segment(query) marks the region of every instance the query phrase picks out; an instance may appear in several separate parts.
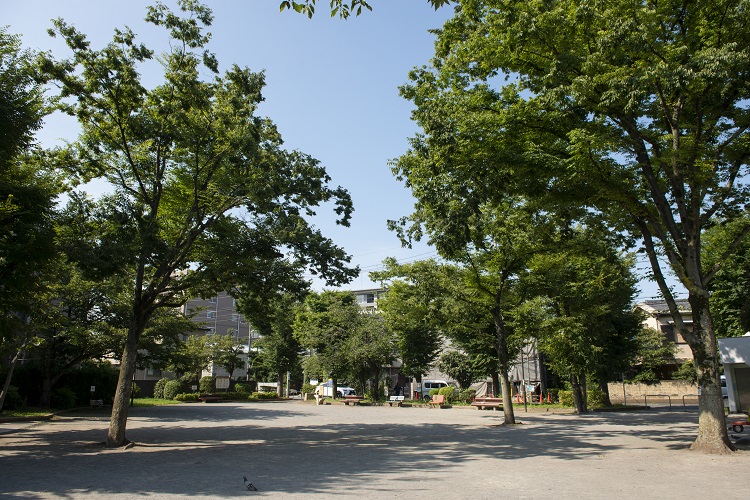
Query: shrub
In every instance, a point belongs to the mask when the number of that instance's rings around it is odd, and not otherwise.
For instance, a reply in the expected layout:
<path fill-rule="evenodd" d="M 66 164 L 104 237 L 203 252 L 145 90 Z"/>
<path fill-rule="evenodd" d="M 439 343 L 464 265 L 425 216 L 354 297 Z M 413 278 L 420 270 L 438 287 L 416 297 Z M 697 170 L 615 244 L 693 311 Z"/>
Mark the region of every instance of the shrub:
<path fill-rule="evenodd" d="M 244 394 L 246 397 L 250 392 L 250 388 L 249 384 L 236 383 L 234 388 L 235 392 Z"/>
<path fill-rule="evenodd" d="M 71 389 L 66 387 L 62 387 L 53 391 L 51 402 L 51 406 L 54 408 L 63 409 L 67 409 L 75 407 L 77 403 L 76 400 L 76 396 L 75 392 Z"/>
<path fill-rule="evenodd" d="M 199 384 L 199 391 L 202 393 L 214 393 L 216 390 L 216 381 L 215 377 L 209 376 L 205 376 L 200 379 Z"/>
<path fill-rule="evenodd" d="M 587 389 L 587 397 L 588 407 L 593 408 L 597 408 L 605 406 L 605 395 L 601 388 L 597 386 L 592 386 Z"/>
<path fill-rule="evenodd" d="M 169 380 L 164 387 L 164 398 L 169 400 L 174 399 L 179 393 L 183 392 L 183 385 L 181 382 L 174 380 Z"/>
<path fill-rule="evenodd" d="M 564 406 L 569 407 L 573 407 L 574 405 L 573 393 L 572 390 L 559 390 L 558 393 L 559 402 Z"/>
<path fill-rule="evenodd" d="M 316 386 L 308 383 L 306 383 L 302 385 L 301 392 L 304 394 L 314 394 L 316 389 Z"/>
<path fill-rule="evenodd" d="M 445 396 L 445 400 L 447 404 L 454 402 L 457 398 L 457 391 L 455 387 L 451 386 L 441 387 L 437 392 L 437 394 Z M 434 389 L 430 391 L 431 395 Z"/>
<path fill-rule="evenodd" d="M 249 397 L 260 400 L 276 399 L 278 395 L 274 392 L 268 391 L 270 392 L 253 392 L 251 396 Z"/>
<path fill-rule="evenodd" d="M 154 397 L 160 399 L 164 399 L 164 389 L 166 384 L 171 379 L 165 378 L 161 378 L 163 379 L 158 380 L 155 385 L 154 388 Z"/>
<path fill-rule="evenodd" d="M 175 400 L 183 402 L 197 402 L 199 401 L 199 397 L 200 395 L 196 393 L 180 393 L 182 394 L 177 394 L 174 398 Z"/>
<path fill-rule="evenodd" d="M 26 400 L 21 396 L 17 387 L 15 386 L 9 386 L 5 399 L 3 409 L 6 410 L 13 410 L 20 409 L 26 406 Z"/>
<path fill-rule="evenodd" d="M 476 389 L 465 389 L 460 391 L 458 396 L 458 400 L 464 403 L 469 404 L 471 403 L 476 395 Z"/>

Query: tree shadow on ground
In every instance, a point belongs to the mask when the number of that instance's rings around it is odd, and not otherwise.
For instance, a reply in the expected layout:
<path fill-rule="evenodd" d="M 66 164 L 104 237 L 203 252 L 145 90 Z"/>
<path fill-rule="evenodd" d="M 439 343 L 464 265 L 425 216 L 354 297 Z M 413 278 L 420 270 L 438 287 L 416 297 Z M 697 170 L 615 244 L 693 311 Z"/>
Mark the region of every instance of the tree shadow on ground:
<path fill-rule="evenodd" d="M 502 413 L 471 414 L 472 410 L 381 409 L 356 407 L 334 419 L 324 409 L 286 405 L 236 405 L 201 407 L 186 405 L 161 409 L 135 408 L 130 414 L 128 437 L 139 444 L 130 449 L 105 449 L 102 444 L 109 420 L 85 415 L 67 417 L 15 435 L 0 435 L 1 497 L 41 498 L 51 496 L 69 498 L 84 494 L 155 496 L 159 495 L 232 497 L 248 495 L 241 481 L 245 475 L 265 492 L 280 494 L 333 493 L 382 477 L 404 488 L 414 488 L 413 477 L 440 480 L 443 471 L 481 461 L 505 461 L 540 457 L 568 461 L 580 461 L 627 449 L 684 450 L 692 441 L 696 428 L 693 415 L 638 413 L 574 416 L 518 414 L 521 425 L 501 426 Z M 460 421 L 441 422 L 441 411 L 459 412 Z M 356 422 L 359 410 L 367 411 L 367 423 Z M 404 415 L 397 412 L 427 412 Z"/>

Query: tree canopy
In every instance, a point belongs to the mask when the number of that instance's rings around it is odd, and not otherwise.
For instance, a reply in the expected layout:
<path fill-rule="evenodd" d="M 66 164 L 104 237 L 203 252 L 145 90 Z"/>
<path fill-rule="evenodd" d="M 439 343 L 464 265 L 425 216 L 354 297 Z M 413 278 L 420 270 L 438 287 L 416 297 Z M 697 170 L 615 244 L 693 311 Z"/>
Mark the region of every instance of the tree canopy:
<path fill-rule="evenodd" d="M 693 448 L 721 452 L 731 448 L 723 421 L 716 340 L 708 304 L 708 287 L 725 260 L 735 252 L 750 230 L 747 218 L 716 253 L 719 257 L 710 269 L 701 263 L 702 232 L 718 217 L 732 220 L 745 215 L 747 203 L 748 117 L 750 35 L 745 28 L 750 16 L 747 1 L 630 2 L 620 1 L 592 4 L 567 0 L 539 3 L 516 0 L 464 0 L 438 34 L 432 66 L 414 70 L 402 92 L 417 105 L 413 117 L 425 131 L 413 140 L 411 153 L 436 177 L 450 177 L 469 194 L 480 191 L 497 198 L 520 193 L 563 217 L 574 219 L 601 218 L 613 229 L 640 242 L 651 264 L 652 272 L 682 334 L 693 351 L 702 392 L 699 431 Z M 693 316 L 692 329 L 683 322 L 666 279 L 662 257 L 688 292 Z"/>
<path fill-rule="evenodd" d="M 232 262 L 259 273 L 275 260 L 289 258 L 333 284 L 345 283 L 355 271 L 347 268 L 348 256 L 306 221 L 320 204 L 329 203 L 341 224 L 347 225 L 353 208 L 346 189 L 328 186 L 331 179 L 317 160 L 299 151 L 284 151 L 280 134 L 270 120 L 256 115 L 262 96 L 264 75 L 233 65 L 221 75 L 217 59 L 206 47 L 211 35 L 204 31 L 214 18 L 210 9 L 193 0 L 178 2 L 184 16 L 174 13 L 160 2 L 148 9 L 147 21 L 168 31 L 171 47 L 157 58 L 164 71 L 163 82 L 150 89 L 142 85 L 138 67 L 155 56 L 129 29 L 115 30 L 113 41 L 100 50 L 94 50 L 81 32 L 59 19 L 50 34 L 62 36 L 73 54 L 69 60 L 48 61 L 44 69 L 61 85 L 61 96 L 71 98 L 66 110 L 77 117 L 83 131 L 72 149 L 66 172 L 82 180 L 99 177 L 111 183 L 114 192 L 94 201 L 82 196 L 72 196 L 71 205 L 96 223 L 79 229 L 80 257 L 89 259 L 88 272 L 102 275 L 120 273 L 131 280 L 131 315 L 108 437 L 109 445 L 126 445 L 127 405 L 140 337 L 157 308 L 178 306 L 191 295 L 198 295 L 224 285 L 237 274 Z"/>

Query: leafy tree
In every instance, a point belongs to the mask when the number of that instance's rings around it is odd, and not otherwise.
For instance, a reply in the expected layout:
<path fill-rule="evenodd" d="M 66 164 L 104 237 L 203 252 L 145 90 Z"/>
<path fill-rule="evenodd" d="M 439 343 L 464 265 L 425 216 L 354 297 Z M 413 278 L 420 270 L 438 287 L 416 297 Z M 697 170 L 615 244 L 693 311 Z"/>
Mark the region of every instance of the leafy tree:
<path fill-rule="evenodd" d="M 244 362 L 241 355 L 244 351 L 246 343 L 239 340 L 232 334 L 226 335 L 214 335 L 212 339 L 212 350 L 211 357 L 213 364 L 223 368 L 228 372 L 230 379 L 233 374 Z"/>
<path fill-rule="evenodd" d="M 298 297 L 291 293 L 286 293 L 278 295 L 246 294 L 240 291 L 242 298 L 238 303 L 238 307 L 260 334 L 261 338 L 254 342 L 254 347 L 258 347 L 258 352 L 253 361 L 254 366 L 274 375 L 277 382 L 277 393 L 281 397 L 286 373 L 294 371 L 299 364 L 300 346 L 293 333 L 293 328 L 296 310 L 300 303 Z"/>
<path fill-rule="evenodd" d="M 309 350 L 317 358 L 326 375 L 332 379 L 333 387 L 333 394 L 336 394 L 338 379 L 349 373 L 351 367 L 347 348 L 351 339 L 358 327 L 361 317 L 360 309 L 353 295 L 347 292 L 324 291 L 319 293 L 312 293 L 306 297 L 302 305 L 297 311 L 293 327 L 293 334 L 302 348 Z"/>
<path fill-rule="evenodd" d="M 181 17 L 159 3 L 148 9 L 147 21 L 168 30 L 171 48 L 158 58 L 164 70 L 164 82 L 148 90 L 141 83 L 138 68 L 153 57 L 152 51 L 138 42 L 131 29 L 115 30 L 113 41 L 100 50 L 94 50 L 84 36 L 62 20 L 56 20 L 53 34 L 61 35 L 73 53 L 71 60 L 46 62 L 45 69 L 61 83 L 63 95 L 74 100 L 67 110 L 78 118 L 82 131 L 68 166 L 70 174 L 85 180 L 97 176 L 111 183 L 114 192 L 93 203 L 81 196 L 72 196 L 72 203 L 94 221 L 94 231 L 82 230 L 78 237 L 91 274 L 118 274 L 127 276 L 131 283 L 131 322 L 121 360 L 121 370 L 107 440 L 110 447 L 126 445 L 127 404 L 141 336 L 157 309 L 179 306 L 189 297 L 225 287 L 232 273 L 221 266 L 232 260 L 228 256 L 237 249 L 247 268 L 254 255 L 257 269 L 286 252 L 318 271 L 322 279 L 336 282 L 349 274 L 346 255 L 305 221 L 319 203 L 330 202 L 344 225 L 348 224 L 352 203 L 345 189 L 328 187 L 329 177 L 316 160 L 300 152 L 283 151 L 281 137 L 271 121 L 254 115 L 262 99 L 263 75 L 235 65 L 219 76 L 217 58 L 205 48 L 210 36 L 203 29 L 212 23 L 212 11 L 192 0 L 183 0 L 178 4 L 187 17 Z M 203 79 L 206 70 L 217 75 L 212 79 Z"/>
<path fill-rule="evenodd" d="M 20 39 L 0 27 L 0 284 L 0 355 L 9 355 L 12 359 L 10 367 L 0 389 L 0 410 L 10 386 L 13 370 L 24 349 L 33 342 L 29 321 L 44 304 L 45 283 L 55 254 L 54 239 L 54 204 L 61 187 L 43 166 L 43 155 L 35 149 L 34 134 L 41 126 L 43 118 L 50 108 L 44 97 L 41 82 L 36 79 L 33 64 L 34 53 L 20 50 Z"/>
<path fill-rule="evenodd" d="M 632 262 L 622 256 L 596 231 L 579 229 L 562 233 L 556 252 L 536 255 L 530 262 L 527 285 L 547 302 L 546 315 L 539 324 L 539 347 L 554 371 L 569 380 L 573 391 L 574 405 L 577 413 L 587 413 L 587 378 L 592 377 L 603 390 L 608 381 L 628 369 L 636 351 L 635 337 L 641 326 L 639 314 L 632 312 L 632 300 L 635 295 L 637 280 L 630 270 Z"/>
<path fill-rule="evenodd" d="M 750 330 L 750 240 L 746 239 L 739 244 L 737 252 L 727 260 L 719 269 L 710 285 L 710 306 L 716 334 L 718 338 L 742 336 Z M 703 236 L 703 256 L 704 268 L 713 268 L 717 260 L 723 257 L 719 254 L 736 236 L 736 232 L 742 229 L 743 221 L 733 223 L 717 224 L 709 228 Z"/>
<path fill-rule="evenodd" d="M 674 317 L 676 327 L 692 349 L 702 393 L 698 434 L 692 449 L 721 453 L 733 449 L 724 424 L 716 338 L 709 306 L 709 288 L 718 271 L 750 231 L 746 218 L 717 252 L 713 268 L 702 263 L 702 234 L 719 217 L 732 222 L 744 214 L 749 200 L 746 185 L 748 142 L 747 110 L 750 39 L 746 29 L 750 14 L 747 1 L 628 2 L 623 0 L 594 4 L 565 0 L 538 3 L 519 0 L 465 0 L 439 33 L 432 67 L 414 71 L 403 93 L 417 105 L 414 115 L 426 134 L 416 137 L 413 150 L 433 166 L 435 177 L 448 174 L 464 177 L 467 188 L 484 189 L 498 197 L 519 192 L 561 214 L 602 217 L 614 228 L 641 242 L 651 264 L 651 272 Z M 665 263 L 687 290 L 692 312 L 692 329 L 682 319 L 665 277 Z M 477 160 L 467 166 L 465 157 Z"/>
<path fill-rule="evenodd" d="M 403 375 L 414 378 L 421 384 L 422 375 L 428 372 L 443 346 L 444 338 L 440 329 L 439 315 L 441 298 L 445 287 L 435 261 L 416 262 L 405 266 L 399 266 L 394 258 L 384 260 L 385 271 L 369 273 L 372 281 L 384 281 L 391 280 L 386 294 L 378 300 L 378 309 L 388 330 L 395 333 L 398 352 L 402 363 L 400 370 Z M 402 276 L 407 279 L 392 279 L 397 276 Z"/>
<path fill-rule="evenodd" d="M 375 400 L 380 399 L 380 381 L 383 368 L 391 365 L 396 357 L 396 335 L 389 330 L 381 317 L 377 315 L 369 315 L 361 314 L 357 325 L 353 333 L 349 338 L 347 344 L 347 351 L 351 375 L 358 383 L 359 387 L 364 395 L 368 380 L 372 380 L 372 395 Z"/>
<path fill-rule="evenodd" d="M 458 382 L 459 386 L 463 389 L 467 388 L 478 379 L 481 377 L 473 363 L 471 357 L 459 351 L 452 350 L 443 353 L 440 357 L 437 365 L 439 370 Z"/>
<path fill-rule="evenodd" d="M 366 0 L 330 0 L 331 17 L 338 16 L 343 19 L 347 19 L 352 14 L 357 16 L 361 14 L 363 9 L 370 11 L 373 9 Z M 288 0 L 283 0 L 280 5 L 280 10 L 283 11 L 288 9 L 292 9 L 298 13 L 303 13 L 311 19 L 315 12 L 316 0 L 306 0 L 299 2 Z M 444 5 L 450 4 L 451 0 L 428 0 L 431 5 L 436 9 Z"/>
<path fill-rule="evenodd" d="M 674 362 L 674 355 L 677 348 L 674 342 L 670 341 L 665 337 L 664 333 L 654 329 L 644 327 L 637 333 L 636 340 L 638 347 L 638 352 L 634 360 L 634 364 L 637 371 L 629 381 L 634 383 L 653 384 L 658 383 L 660 379 L 657 373 L 658 368 L 670 362 Z"/>
<path fill-rule="evenodd" d="M 213 336 L 209 335 L 189 335 L 185 341 L 181 343 L 178 351 L 172 355 L 172 359 L 171 363 L 167 365 L 167 370 L 182 376 L 183 380 L 192 382 L 197 384 L 201 377 L 203 370 L 207 369 L 212 360 L 213 352 Z"/>

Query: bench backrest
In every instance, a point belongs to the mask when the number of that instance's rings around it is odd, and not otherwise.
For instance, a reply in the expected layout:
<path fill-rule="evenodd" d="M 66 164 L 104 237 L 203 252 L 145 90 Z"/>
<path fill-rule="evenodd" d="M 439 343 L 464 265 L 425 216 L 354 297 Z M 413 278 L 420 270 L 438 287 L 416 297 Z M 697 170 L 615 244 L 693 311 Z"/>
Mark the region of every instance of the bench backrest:
<path fill-rule="evenodd" d="M 403 396 L 390 396 L 389 400 L 394 401 L 403 401 L 405 398 L 405 396 L 401 395 Z"/>
<path fill-rule="evenodd" d="M 473 401 L 479 402 L 496 403 L 494 402 L 501 403 L 503 398 L 486 397 L 476 397 Z"/>

